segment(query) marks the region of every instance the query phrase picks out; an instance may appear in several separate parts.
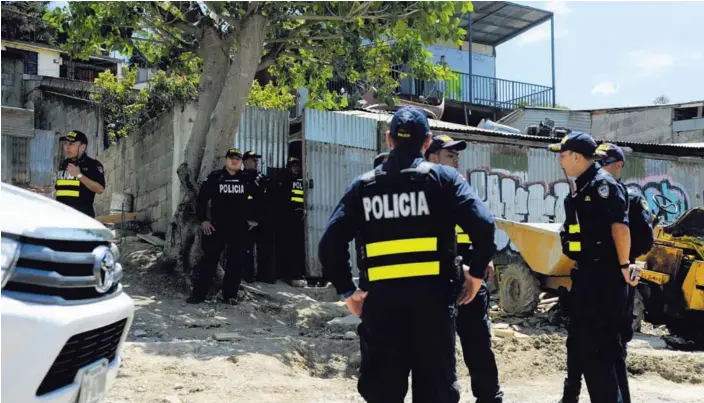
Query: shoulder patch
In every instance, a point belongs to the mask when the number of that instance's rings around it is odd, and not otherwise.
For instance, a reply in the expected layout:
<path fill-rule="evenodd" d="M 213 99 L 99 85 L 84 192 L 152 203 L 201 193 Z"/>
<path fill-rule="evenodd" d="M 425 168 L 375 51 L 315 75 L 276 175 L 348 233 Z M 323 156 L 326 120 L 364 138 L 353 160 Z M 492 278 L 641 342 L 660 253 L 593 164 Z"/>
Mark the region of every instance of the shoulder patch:
<path fill-rule="evenodd" d="M 650 212 L 650 208 L 649 205 L 645 199 L 641 199 L 641 205 L 645 212 Z"/>
<path fill-rule="evenodd" d="M 98 165 L 97 168 L 98 172 L 102 174 L 104 173 L 104 169 L 102 165 Z"/>
<path fill-rule="evenodd" d="M 610 193 L 609 186 L 608 184 L 604 184 L 600 186 L 599 186 L 597 190 L 598 195 L 605 199 L 608 198 L 608 197 Z"/>

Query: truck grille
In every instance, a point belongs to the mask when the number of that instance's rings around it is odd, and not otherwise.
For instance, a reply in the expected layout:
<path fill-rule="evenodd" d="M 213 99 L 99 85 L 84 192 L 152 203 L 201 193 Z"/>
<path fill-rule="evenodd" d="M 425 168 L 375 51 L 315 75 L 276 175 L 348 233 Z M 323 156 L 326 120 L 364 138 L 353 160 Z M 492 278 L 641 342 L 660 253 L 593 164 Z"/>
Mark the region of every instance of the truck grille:
<path fill-rule="evenodd" d="M 37 390 L 36 395 L 40 396 L 73 383 L 79 369 L 106 357 L 110 363 L 115 357 L 127 320 L 124 319 L 109 325 L 72 336 L 66 343 L 57 357 Z"/>
<path fill-rule="evenodd" d="M 100 271 L 100 262 L 105 248 L 109 248 L 109 242 L 58 241 L 24 238 L 22 243 L 16 267 L 2 293 L 13 298 L 30 302 L 65 305 L 85 303 L 113 296 L 121 291 L 120 280 L 122 276 L 122 267 L 116 263 L 113 271 L 112 284 L 107 290 L 98 290 L 99 283 L 94 268 L 98 266 L 98 272 L 103 280 L 105 273 Z"/>

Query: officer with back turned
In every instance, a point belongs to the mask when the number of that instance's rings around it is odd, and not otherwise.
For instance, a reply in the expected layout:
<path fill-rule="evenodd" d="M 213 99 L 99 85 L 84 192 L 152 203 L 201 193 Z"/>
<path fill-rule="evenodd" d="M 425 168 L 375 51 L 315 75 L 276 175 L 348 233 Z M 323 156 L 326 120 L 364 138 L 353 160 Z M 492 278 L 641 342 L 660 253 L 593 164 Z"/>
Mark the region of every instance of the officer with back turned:
<path fill-rule="evenodd" d="M 501 403 L 503 399 L 503 392 L 500 387 L 498 373 L 495 356 L 491 348 L 491 337 L 489 313 L 490 298 L 487 283 L 483 281 L 475 299 L 469 303 L 459 307 L 456 323 L 457 331 L 462 345 L 463 357 L 470 374 L 472 391 L 478 403 Z M 446 135 L 435 135 L 425 154 L 426 159 L 431 162 L 459 169 L 459 153 L 467 148 L 467 142 L 455 140 Z M 472 244 L 470 236 L 458 225 L 456 227 L 458 252 L 465 263 L 472 262 Z M 488 271 L 493 271 L 493 264 L 489 264 Z"/>
<path fill-rule="evenodd" d="M 609 403 L 622 403 L 626 392 L 621 390 L 617 374 L 619 363 L 623 358 L 622 328 L 626 309 L 628 287 L 637 285 L 638 277 L 631 278 L 631 271 L 637 268 L 630 263 L 630 238 L 627 194 L 622 185 L 606 171 L 600 169 L 595 162 L 596 142 L 588 133 L 572 132 L 563 138 L 561 142 L 549 146 L 549 150 L 559 154 L 559 162 L 568 177 L 575 177 L 576 191 L 565 201 L 566 217 L 561 235 L 564 253 L 578 263 L 573 273 L 567 348 L 577 352 L 573 355 L 568 355 L 568 367 L 573 366 L 575 357 L 582 366 L 591 401 Z"/>
<path fill-rule="evenodd" d="M 391 151 L 387 161 L 354 180 L 333 212 L 319 245 L 319 257 L 325 276 L 344 297 L 348 309 L 362 320 L 358 328 L 362 358 L 358 383 L 359 393 L 368 402 L 402 402 L 408 389 L 408 374 L 412 374 L 413 401 L 445 403 L 459 401 L 455 352 L 455 322 L 457 303 L 466 304 L 475 298 L 494 252 L 494 220 L 488 209 L 476 196 L 469 185 L 454 169 L 424 161 L 423 154 L 432 138 L 427 118 L 418 108 L 402 107 L 393 116 L 386 138 Z M 466 229 L 475 243 L 474 257 L 468 268 L 458 264 L 454 227 L 458 224 Z M 348 245 L 354 238 L 360 257 L 360 290 L 353 281 L 349 260 Z"/>
<path fill-rule="evenodd" d="M 639 189 L 632 187 L 627 187 L 620 181 L 625 161 L 625 155 L 619 147 L 609 142 L 598 146 L 595 155 L 601 159 L 598 163 L 603 170 L 611 174 L 624 188 L 628 195 L 629 207 L 628 219 L 631 239 L 630 262 L 635 263 L 636 258 L 646 253 L 652 248 L 653 242 L 652 216 L 647 202 Z M 619 385 L 624 403 L 630 403 L 630 394 L 628 385 L 626 361 L 625 362 L 627 343 L 633 338 L 634 324 L 633 310 L 636 287 L 629 287 L 624 318 L 621 329 L 621 340 L 623 351 L 623 359 L 618 361 L 617 370 Z M 581 387 L 581 378 L 583 369 L 576 351 L 572 348 L 567 350 L 568 358 L 567 376 L 563 393 L 562 403 L 577 403 Z"/>
<path fill-rule="evenodd" d="M 59 139 L 63 142 L 65 158 L 60 165 L 57 174 L 57 180 L 55 185 L 56 193 L 56 200 L 69 206 L 91 217 L 96 217 L 93 205 L 95 195 L 104 193 L 105 182 L 104 169 L 100 162 L 86 155 L 88 139 L 85 133 L 73 129 Z"/>
<path fill-rule="evenodd" d="M 255 226 L 254 215 L 247 201 L 249 195 L 253 194 L 252 187 L 242 171 L 242 154 L 239 149 L 233 148 L 228 150 L 225 156 L 225 167 L 212 172 L 203 183 L 198 194 L 196 212 L 203 232 L 202 245 L 204 254 L 198 269 L 198 276 L 191 294 L 187 300 L 188 303 L 199 303 L 205 300 L 213 279 L 223 248 L 227 247 L 225 274 L 222 290 L 222 298 L 225 303 L 238 304 L 238 293 L 242 277 L 242 264 L 245 258 L 248 233 L 251 228 Z M 211 220 L 207 216 L 208 202 L 211 202 Z"/>

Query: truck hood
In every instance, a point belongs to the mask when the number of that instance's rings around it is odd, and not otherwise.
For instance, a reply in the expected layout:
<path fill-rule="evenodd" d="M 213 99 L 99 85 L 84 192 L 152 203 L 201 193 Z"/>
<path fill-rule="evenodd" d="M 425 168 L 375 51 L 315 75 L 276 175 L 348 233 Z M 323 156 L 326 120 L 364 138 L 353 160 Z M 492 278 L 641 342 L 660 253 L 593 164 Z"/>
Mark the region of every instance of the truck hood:
<path fill-rule="evenodd" d="M 0 228 L 3 234 L 12 234 L 35 238 L 74 241 L 107 241 L 113 239 L 113 233 L 98 221 L 64 204 L 38 194 L 17 187 L 9 184 L 3 183 L 0 188 Z"/>

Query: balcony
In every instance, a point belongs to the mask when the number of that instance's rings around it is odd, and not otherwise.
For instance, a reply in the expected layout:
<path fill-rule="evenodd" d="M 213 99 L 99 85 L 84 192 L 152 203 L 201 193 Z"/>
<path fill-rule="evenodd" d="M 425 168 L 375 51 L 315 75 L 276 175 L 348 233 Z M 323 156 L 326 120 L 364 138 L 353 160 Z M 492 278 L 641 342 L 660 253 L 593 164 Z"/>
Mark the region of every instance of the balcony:
<path fill-rule="evenodd" d="M 410 75 L 401 80 L 397 92 L 397 96 L 411 96 L 414 100 L 420 97 L 440 99 L 444 97 L 447 100 L 505 110 L 510 110 L 527 105 L 535 106 L 554 107 L 553 100 L 553 88 L 546 86 L 476 75 L 470 75 L 462 72 L 452 71 L 455 77 L 449 80 L 443 81 L 422 80 L 414 78 Z M 328 88 L 332 91 L 341 92 L 344 87 L 347 93 L 351 87 L 347 81 L 330 81 Z"/>
<path fill-rule="evenodd" d="M 540 85 L 475 75 L 454 71 L 454 78 L 444 81 L 432 81 L 409 78 L 402 79 L 399 91 L 402 95 L 422 96 L 426 98 L 444 98 L 448 100 L 500 109 L 510 110 L 525 105 L 553 107 L 553 88 Z"/>

